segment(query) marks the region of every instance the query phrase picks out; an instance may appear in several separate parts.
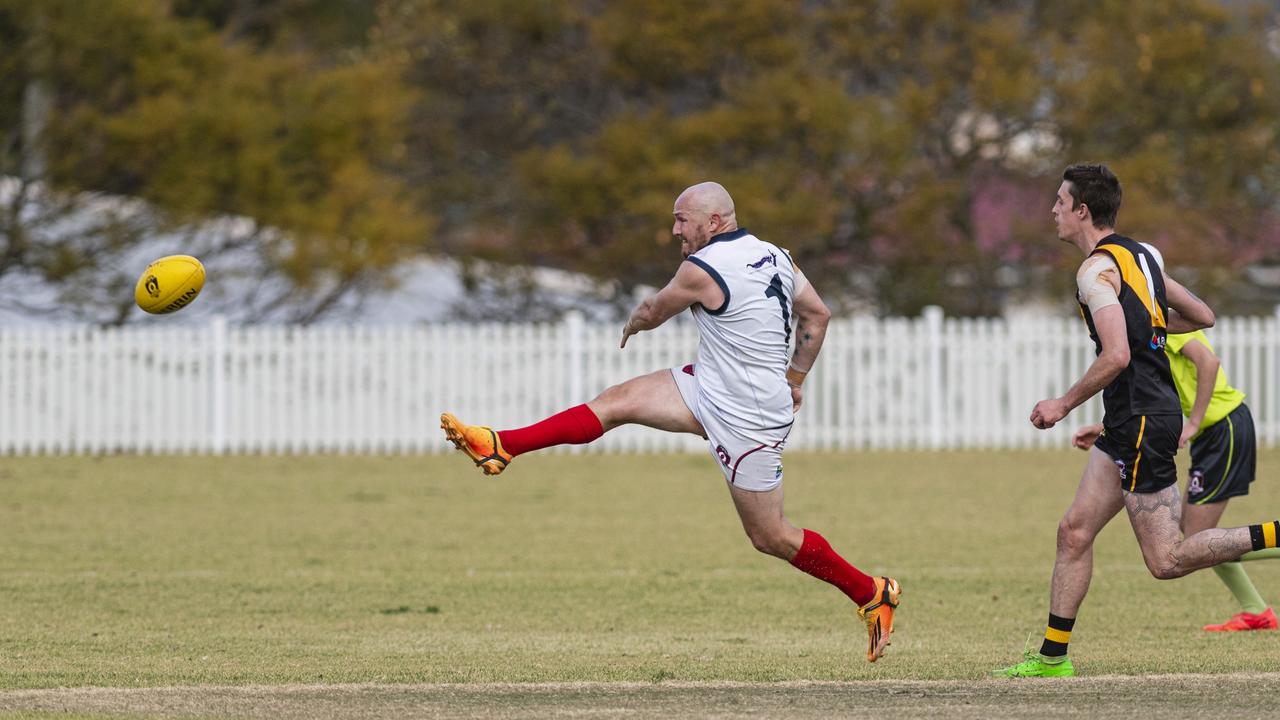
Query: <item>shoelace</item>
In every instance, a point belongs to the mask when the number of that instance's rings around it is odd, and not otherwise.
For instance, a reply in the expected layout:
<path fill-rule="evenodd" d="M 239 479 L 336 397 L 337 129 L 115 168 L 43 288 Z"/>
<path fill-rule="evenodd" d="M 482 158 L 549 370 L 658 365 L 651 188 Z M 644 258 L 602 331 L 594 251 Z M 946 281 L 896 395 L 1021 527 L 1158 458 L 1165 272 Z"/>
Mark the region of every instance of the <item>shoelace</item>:
<path fill-rule="evenodd" d="M 1035 638 L 1035 631 L 1028 632 L 1027 640 L 1024 642 L 1023 655 L 1029 660 L 1038 655 L 1038 651 L 1032 650 L 1032 644 Z"/>

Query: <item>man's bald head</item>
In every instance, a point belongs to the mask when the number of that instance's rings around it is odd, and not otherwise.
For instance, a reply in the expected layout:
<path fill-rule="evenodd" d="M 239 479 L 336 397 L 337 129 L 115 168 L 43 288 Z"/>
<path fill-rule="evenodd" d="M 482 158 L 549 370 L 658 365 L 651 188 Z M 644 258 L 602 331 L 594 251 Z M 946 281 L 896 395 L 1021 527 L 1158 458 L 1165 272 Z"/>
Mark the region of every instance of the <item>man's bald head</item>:
<path fill-rule="evenodd" d="M 676 199 L 673 211 L 675 218 L 672 234 L 682 242 L 682 252 L 686 257 L 702 248 L 714 235 L 738 229 L 733 200 L 725 188 L 718 183 L 709 181 L 696 184 L 685 189 Z"/>
<path fill-rule="evenodd" d="M 708 181 L 693 185 L 683 191 L 676 201 L 676 206 L 680 208 L 682 200 L 689 209 L 708 215 L 717 214 L 724 218 L 733 218 L 735 213 L 735 207 L 731 196 L 723 186 L 715 182 Z"/>

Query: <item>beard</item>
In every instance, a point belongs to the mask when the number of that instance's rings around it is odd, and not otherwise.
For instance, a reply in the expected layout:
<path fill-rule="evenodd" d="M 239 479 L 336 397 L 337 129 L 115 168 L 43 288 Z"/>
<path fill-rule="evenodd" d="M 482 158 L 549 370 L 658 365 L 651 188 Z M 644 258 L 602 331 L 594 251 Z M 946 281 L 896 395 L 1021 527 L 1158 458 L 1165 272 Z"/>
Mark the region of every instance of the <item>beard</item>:
<path fill-rule="evenodd" d="M 673 236 L 681 243 L 682 258 L 687 258 L 699 250 L 706 245 L 706 238 L 699 242 L 697 238 L 681 234 Z"/>

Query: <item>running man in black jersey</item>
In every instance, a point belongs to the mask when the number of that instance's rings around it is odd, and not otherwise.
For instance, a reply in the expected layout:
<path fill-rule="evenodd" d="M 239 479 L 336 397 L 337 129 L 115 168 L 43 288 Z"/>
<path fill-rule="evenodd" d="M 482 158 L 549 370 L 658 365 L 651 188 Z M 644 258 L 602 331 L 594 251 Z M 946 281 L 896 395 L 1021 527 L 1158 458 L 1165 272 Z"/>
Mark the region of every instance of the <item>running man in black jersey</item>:
<path fill-rule="evenodd" d="M 1039 401 L 1029 417 L 1035 427 L 1048 430 L 1096 393 L 1104 391 L 1104 431 L 1093 446 L 1074 500 L 1059 524 L 1048 624 L 1040 651 L 1024 650 L 1024 662 L 993 672 L 1000 677 L 1069 676 L 1076 674 L 1066 652 L 1077 612 L 1087 592 L 1092 573 L 1092 546 L 1097 534 L 1124 507 L 1127 511 L 1148 568 L 1155 578 L 1170 579 L 1237 558 L 1252 550 L 1276 547 L 1280 521 L 1229 529 L 1211 528 L 1181 539 L 1180 525 L 1181 503 L 1174 460 L 1182 427 L 1181 408 L 1165 350 L 1167 333 L 1186 333 L 1214 325 L 1214 312 L 1191 292 L 1163 273 L 1154 256 L 1142 244 L 1113 232 L 1122 192 L 1117 177 L 1103 165 L 1079 164 L 1067 167 L 1052 210 L 1060 239 L 1078 247 L 1087 256 L 1077 274 L 1079 309 L 1096 347 L 1097 357 L 1083 377 L 1062 396 Z"/>

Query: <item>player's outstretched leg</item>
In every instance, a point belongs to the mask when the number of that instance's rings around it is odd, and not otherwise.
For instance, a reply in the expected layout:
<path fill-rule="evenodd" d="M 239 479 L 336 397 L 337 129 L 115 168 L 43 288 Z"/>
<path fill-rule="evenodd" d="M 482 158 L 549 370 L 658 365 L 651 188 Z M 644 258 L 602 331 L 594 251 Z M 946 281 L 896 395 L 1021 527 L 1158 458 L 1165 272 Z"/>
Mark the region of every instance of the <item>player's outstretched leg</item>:
<path fill-rule="evenodd" d="M 591 443 L 607 431 L 624 424 L 640 424 L 666 431 L 705 435 L 699 423 L 685 404 L 670 370 L 662 370 L 637 377 L 607 389 L 589 403 L 575 406 L 524 428 L 497 431 L 485 426 L 464 424 L 449 412 L 441 415 L 441 424 L 448 440 L 469 457 L 488 475 L 500 474 L 515 456 L 557 445 Z"/>
<path fill-rule="evenodd" d="M 445 431 L 446 437 L 459 450 L 466 454 L 487 475 L 496 475 L 502 472 L 514 456 L 504 449 L 497 433 L 487 426 L 469 425 L 463 423 L 451 414 L 446 412 L 441 415 L 441 428 Z"/>
<path fill-rule="evenodd" d="M 486 426 L 464 424 L 449 412 L 441 415 L 441 426 L 450 442 L 469 457 L 488 475 L 496 475 L 502 472 L 516 455 L 558 444 L 581 444 L 593 441 L 603 434 L 601 422 L 589 407 L 583 404 L 568 409 L 531 426 L 515 430 L 495 431 Z"/>

